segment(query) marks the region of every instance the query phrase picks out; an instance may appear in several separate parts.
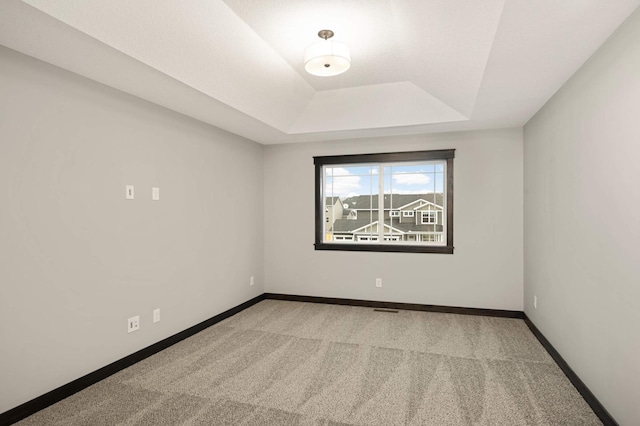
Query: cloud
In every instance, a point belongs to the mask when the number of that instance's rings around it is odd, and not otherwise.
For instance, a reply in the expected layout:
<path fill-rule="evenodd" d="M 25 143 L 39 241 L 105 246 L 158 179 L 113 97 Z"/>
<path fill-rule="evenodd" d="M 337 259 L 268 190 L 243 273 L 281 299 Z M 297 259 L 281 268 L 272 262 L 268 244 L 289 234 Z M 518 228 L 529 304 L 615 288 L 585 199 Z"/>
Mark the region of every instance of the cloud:
<path fill-rule="evenodd" d="M 417 174 L 413 173 L 409 174 L 404 174 L 400 173 L 398 174 L 394 174 L 393 177 L 394 182 L 399 185 L 407 185 L 426 184 L 430 183 L 431 179 L 430 177 L 424 174 Z"/>
<path fill-rule="evenodd" d="M 326 168 L 324 173 L 328 176 L 341 176 L 350 175 L 350 173 L 347 169 L 339 167 L 334 167 L 336 168 Z"/>
<path fill-rule="evenodd" d="M 326 168 L 326 174 L 329 179 L 326 186 L 326 190 L 327 196 L 338 196 L 342 199 L 361 193 L 361 180 L 360 176 L 351 175 L 349 171 L 343 168 Z"/>
<path fill-rule="evenodd" d="M 403 195 L 416 195 L 421 194 L 419 195 L 427 194 L 425 195 L 430 195 L 434 192 L 430 189 L 406 190 L 398 189 L 393 189 L 392 195 L 393 194 L 394 195 L 398 194 Z M 385 194 L 390 194 L 390 192 L 385 190 Z"/>

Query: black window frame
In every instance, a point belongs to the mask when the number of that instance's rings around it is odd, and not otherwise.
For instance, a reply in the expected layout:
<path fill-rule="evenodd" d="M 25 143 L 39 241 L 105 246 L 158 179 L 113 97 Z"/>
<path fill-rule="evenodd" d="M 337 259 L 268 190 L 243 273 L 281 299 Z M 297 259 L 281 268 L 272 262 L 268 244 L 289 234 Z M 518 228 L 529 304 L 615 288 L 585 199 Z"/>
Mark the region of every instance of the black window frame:
<path fill-rule="evenodd" d="M 431 253 L 452 254 L 454 250 L 453 241 L 454 232 L 453 210 L 454 190 L 453 186 L 455 149 L 445 150 L 411 151 L 404 152 L 323 156 L 314 156 L 315 178 L 315 250 L 353 251 L 386 252 Z M 434 160 L 446 160 L 446 239 L 446 245 L 433 246 L 425 245 L 360 244 L 340 243 L 324 243 L 324 236 L 323 185 L 322 166 L 331 165 L 369 163 L 389 163 L 431 161 Z"/>

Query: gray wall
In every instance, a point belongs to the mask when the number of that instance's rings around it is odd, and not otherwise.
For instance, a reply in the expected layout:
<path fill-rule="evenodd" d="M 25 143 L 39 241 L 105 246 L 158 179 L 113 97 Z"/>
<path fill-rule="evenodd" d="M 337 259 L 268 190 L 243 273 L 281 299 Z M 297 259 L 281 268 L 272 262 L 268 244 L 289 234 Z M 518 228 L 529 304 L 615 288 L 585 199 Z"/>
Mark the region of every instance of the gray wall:
<path fill-rule="evenodd" d="M 265 290 L 270 292 L 317 296 L 501 309 L 522 310 L 523 290 L 522 181 L 522 129 L 499 130 L 302 144 L 265 146 Z M 369 253 L 363 252 L 314 251 L 314 173 L 313 156 L 456 148 L 454 189 L 454 254 Z M 375 288 L 375 277 L 383 278 L 383 288 Z M 288 215 L 281 215 L 282 206 L 286 206 Z"/>
<path fill-rule="evenodd" d="M 537 114 L 524 128 L 525 203 L 525 312 L 621 425 L 637 425 L 640 418 L 640 269 L 640 191 L 638 187 L 640 180 L 640 10 L 634 14 Z M 537 310 L 533 308 L 533 296 L 538 298 Z"/>
<path fill-rule="evenodd" d="M 633 424 L 640 416 L 640 301 L 639 273 L 640 201 L 638 162 L 640 155 L 640 11 L 636 13 L 524 128 L 524 155 L 522 130 L 509 129 L 264 147 L 0 47 L 0 385 L 0 413 L 247 300 L 265 291 L 306 295 L 515 310 L 523 309 L 523 227 L 524 231 L 524 310 L 621 424 Z M 455 148 L 455 255 L 314 251 L 313 155 Z M 141 315 L 142 330 L 127 335 L 126 318 Z M 136 200 L 124 200 L 124 185 L 136 185 Z M 151 186 L 161 187 L 161 202 L 150 201 Z M 162 322 L 153 325 L 150 315 L 155 307 L 162 310 Z M 383 288 L 375 289 L 374 278 L 383 277 Z M 256 275 L 256 286 L 248 287 L 249 275 Z M 539 297 L 537 310 L 532 307 L 533 295 Z M 523 156 L 524 160 L 524 226 L 523 219 Z"/>
<path fill-rule="evenodd" d="M 0 413 L 263 293 L 263 146 L 208 126 L 0 47 L 0 274 Z M 140 314 L 141 330 L 126 333 L 126 319 Z M 128 202 L 125 198 L 125 184 L 135 184 L 136 199 Z M 151 202 L 151 186 L 160 186 L 161 201 Z M 161 308 L 161 322 L 152 324 L 152 309 Z M 249 275 L 256 275 L 256 285 L 249 288 Z"/>

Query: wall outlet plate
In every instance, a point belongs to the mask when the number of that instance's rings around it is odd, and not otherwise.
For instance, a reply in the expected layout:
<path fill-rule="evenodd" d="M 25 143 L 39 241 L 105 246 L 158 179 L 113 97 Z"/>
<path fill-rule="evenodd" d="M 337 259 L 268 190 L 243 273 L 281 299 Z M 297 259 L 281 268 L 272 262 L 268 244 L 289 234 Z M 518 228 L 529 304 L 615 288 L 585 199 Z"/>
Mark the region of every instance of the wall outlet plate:
<path fill-rule="evenodd" d="M 381 288 L 382 286 L 382 279 L 380 278 L 376 278 L 376 280 L 375 284 L 377 288 Z"/>
<path fill-rule="evenodd" d="M 128 324 L 127 329 L 128 333 L 130 333 L 139 330 L 140 326 L 140 318 L 139 316 L 135 316 L 128 319 Z"/>
<path fill-rule="evenodd" d="M 160 309 L 155 309 L 153 312 L 153 322 L 156 323 L 160 321 Z"/>

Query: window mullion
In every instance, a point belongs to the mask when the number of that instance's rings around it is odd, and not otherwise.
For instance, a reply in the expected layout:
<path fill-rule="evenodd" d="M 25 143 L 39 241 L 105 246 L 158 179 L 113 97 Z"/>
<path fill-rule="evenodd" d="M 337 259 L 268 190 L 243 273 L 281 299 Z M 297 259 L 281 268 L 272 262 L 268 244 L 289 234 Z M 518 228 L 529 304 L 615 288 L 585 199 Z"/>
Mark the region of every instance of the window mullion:
<path fill-rule="evenodd" d="M 322 203 L 323 201 L 323 211 L 326 218 L 326 209 L 327 211 L 326 199 L 329 191 L 326 185 L 326 179 L 327 169 L 323 167 L 323 179 L 324 183 L 323 198 Z M 323 239 L 326 240 L 327 236 L 327 232 L 326 221 L 323 221 L 324 232 L 323 233 Z"/>
<path fill-rule="evenodd" d="M 447 205 L 447 197 L 449 196 L 447 187 L 448 183 L 447 174 L 448 173 L 446 160 L 443 165 L 443 171 L 442 175 L 443 183 L 443 190 L 442 201 L 443 207 Z M 448 238 L 447 235 L 448 230 L 447 217 L 447 210 L 445 207 L 442 211 L 442 225 L 443 229 L 442 236 L 442 242 L 446 243 Z M 434 230 L 437 228 L 434 224 Z M 437 223 L 437 216 L 436 221 Z M 435 194 L 435 188 L 434 191 Z"/>
<path fill-rule="evenodd" d="M 383 244 L 384 240 L 384 182 L 385 178 L 383 173 L 384 173 L 384 164 L 378 164 L 379 187 L 378 190 L 379 194 L 378 205 L 378 242 Z"/>

